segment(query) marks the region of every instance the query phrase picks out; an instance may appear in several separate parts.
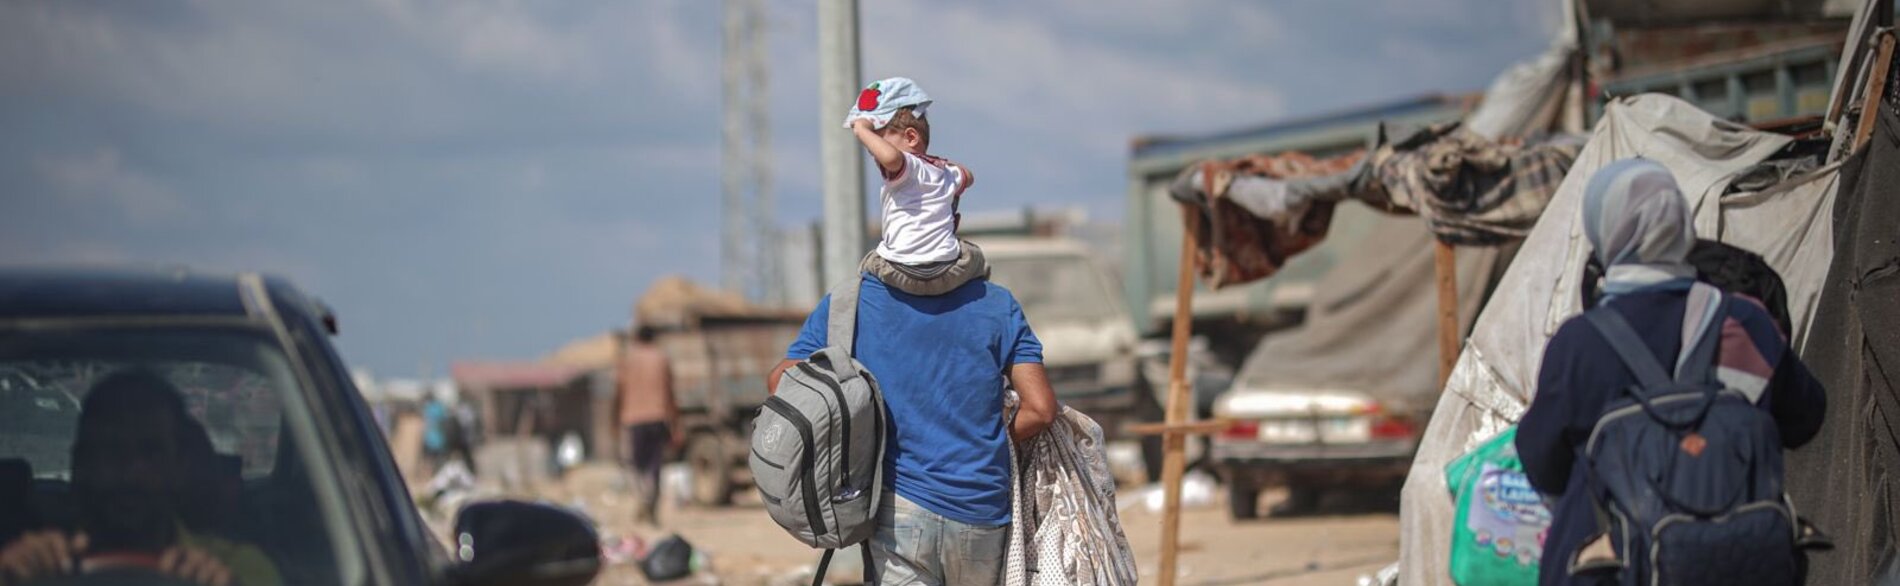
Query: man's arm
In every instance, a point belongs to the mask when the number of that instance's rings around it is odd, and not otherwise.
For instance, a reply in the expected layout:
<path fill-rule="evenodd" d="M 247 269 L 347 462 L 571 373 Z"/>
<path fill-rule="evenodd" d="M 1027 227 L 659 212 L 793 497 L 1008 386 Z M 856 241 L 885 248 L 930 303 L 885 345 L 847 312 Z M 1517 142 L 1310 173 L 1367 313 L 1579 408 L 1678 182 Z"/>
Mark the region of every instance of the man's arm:
<path fill-rule="evenodd" d="M 884 177 L 892 177 L 903 170 L 904 160 L 903 153 L 883 139 L 873 128 L 872 123 L 869 119 L 860 118 L 854 120 L 852 124 L 852 130 L 855 136 L 866 149 L 881 169 Z"/>
<path fill-rule="evenodd" d="M 1008 374 L 1012 386 L 1017 390 L 1020 401 L 1019 409 L 1010 429 L 1011 438 L 1018 442 L 1024 441 L 1040 433 L 1052 423 L 1057 411 L 1057 406 L 1053 390 L 1048 381 L 1044 365 L 1040 363 L 1018 363 L 1010 366 Z"/>
<path fill-rule="evenodd" d="M 784 372 L 799 363 L 799 360 L 789 359 L 785 359 L 771 371 L 766 381 L 767 388 L 769 394 L 775 394 L 780 379 Z"/>

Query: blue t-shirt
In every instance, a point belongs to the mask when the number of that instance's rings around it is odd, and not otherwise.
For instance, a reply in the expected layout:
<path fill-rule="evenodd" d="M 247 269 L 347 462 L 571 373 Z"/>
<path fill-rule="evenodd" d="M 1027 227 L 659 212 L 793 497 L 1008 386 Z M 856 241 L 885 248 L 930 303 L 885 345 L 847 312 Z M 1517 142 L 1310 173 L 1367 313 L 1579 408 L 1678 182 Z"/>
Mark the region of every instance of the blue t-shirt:
<path fill-rule="evenodd" d="M 1008 365 L 1042 362 L 1042 346 L 1027 324 L 1019 304 L 1006 288 L 979 279 L 941 296 L 914 296 L 888 287 L 867 273 L 862 281 L 857 319 L 855 357 L 875 376 L 885 397 L 892 423 L 887 440 L 886 479 L 896 493 L 941 516 L 972 525 L 992 526 L 1010 523 L 1010 468 L 1008 460 L 1008 431 L 1003 420 L 1004 377 Z M 829 296 L 817 306 L 786 353 L 788 359 L 802 360 L 826 346 Z"/>

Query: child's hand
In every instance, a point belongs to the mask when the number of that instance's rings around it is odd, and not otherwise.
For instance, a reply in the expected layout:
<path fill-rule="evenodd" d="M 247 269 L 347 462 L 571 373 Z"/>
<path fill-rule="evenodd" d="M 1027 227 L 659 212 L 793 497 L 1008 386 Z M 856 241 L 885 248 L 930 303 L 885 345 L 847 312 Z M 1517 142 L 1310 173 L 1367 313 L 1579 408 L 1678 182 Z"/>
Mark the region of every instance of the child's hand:
<path fill-rule="evenodd" d="M 853 130 L 861 130 L 876 131 L 872 121 L 868 118 L 857 118 L 852 120 L 852 126 Z"/>

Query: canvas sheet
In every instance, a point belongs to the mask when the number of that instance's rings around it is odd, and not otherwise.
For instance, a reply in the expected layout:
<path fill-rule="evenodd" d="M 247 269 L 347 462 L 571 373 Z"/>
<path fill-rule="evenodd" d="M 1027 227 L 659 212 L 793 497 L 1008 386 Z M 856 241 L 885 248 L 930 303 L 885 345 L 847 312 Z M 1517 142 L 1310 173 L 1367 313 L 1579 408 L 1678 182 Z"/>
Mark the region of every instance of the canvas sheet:
<path fill-rule="evenodd" d="M 1362 392 L 1406 410 L 1430 408 L 1438 382 L 1436 273 L 1432 237 L 1422 222 L 1416 217 L 1380 215 L 1371 230 L 1380 236 L 1353 249 L 1318 284 L 1305 321 L 1298 327 L 1268 335 L 1244 362 L 1235 383 L 1252 390 L 1327 391 Z M 1457 250 L 1460 331 L 1468 327 L 1512 247 L 1465 247 Z"/>
<path fill-rule="evenodd" d="M 1409 585 L 1451 584 L 1447 573 L 1448 545 L 1454 512 L 1442 475 L 1445 464 L 1518 419 L 1531 398 L 1545 343 L 1561 323 L 1578 312 L 1581 269 L 1590 251 L 1579 220 L 1583 188 L 1594 171 L 1617 159 L 1640 156 L 1656 160 L 1673 170 L 1688 201 L 1698 210 L 1697 233 L 1718 235 L 1723 241 L 1758 252 L 1784 277 L 1797 339 L 1804 339 L 1832 251 L 1829 213 L 1839 168 L 1832 166 L 1757 193 L 1723 194 L 1732 178 L 1784 148 L 1789 139 L 1717 119 L 1674 97 L 1644 94 L 1611 103 L 1576 162 L 1506 272 L 1475 326 L 1424 436 L 1401 498 L 1401 583 Z"/>

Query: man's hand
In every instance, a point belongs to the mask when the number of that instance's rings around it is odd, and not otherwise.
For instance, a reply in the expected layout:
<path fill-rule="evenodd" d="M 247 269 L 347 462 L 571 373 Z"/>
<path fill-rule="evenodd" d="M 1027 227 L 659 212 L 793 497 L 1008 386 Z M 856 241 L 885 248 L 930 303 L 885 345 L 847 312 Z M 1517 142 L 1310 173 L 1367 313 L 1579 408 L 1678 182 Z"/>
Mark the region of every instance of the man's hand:
<path fill-rule="evenodd" d="M 1044 365 L 1039 363 L 1018 363 L 1009 367 L 1008 375 L 1012 387 L 1017 390 L 1020 401 L 1019 408 L 1010 430 L 1011 440 L 1022 442 L 1040 433 L 1052 423 L 1058 408 L 1052 387 L 1049 383 Z"/>
<path fill-rule="evenodd" d="M 668 424 L 670 446 L 673 450 L 678 451 L 684 447 L 686 439 L 684 427 L 675 421 Z"/>
<path fill-rule="evenodd" d="M 768 394 L 775 394 L 777 387 L 784 372 L 788 370 L 800 362 L 799 360 L 785 359 L 770 372 L 767 378 L 766 382 Z"/>
<path fill-rule="evenodd" d="M 165 551 L 160 558 L 159 571 L 164 574 L 188 582 L 205 586 L 231 586 L 231 572 L 225 564 L 210 554 L 196 548 L 185 546 L 175 546 Z"/>
<path fill-rule="evenodd" d="M 41 578 L 69 574 L 73 568 L 73 562 L 87 550 L 88 538 L 82 533 L 69 537 L 62 531 L 52 530 L 26 533 L 0 550 L 0 577 L 5 577 L 4 584 L 22 583 Z"/>
<path fill-rule="evenodd" d="M 882 175 L 888 179 L 903 171 L 904 159 L 903 152 L 883 138 L 873 127 L 870 120 L 863 118 L 853 119 L 853 133 L 880 168 Z"/>

